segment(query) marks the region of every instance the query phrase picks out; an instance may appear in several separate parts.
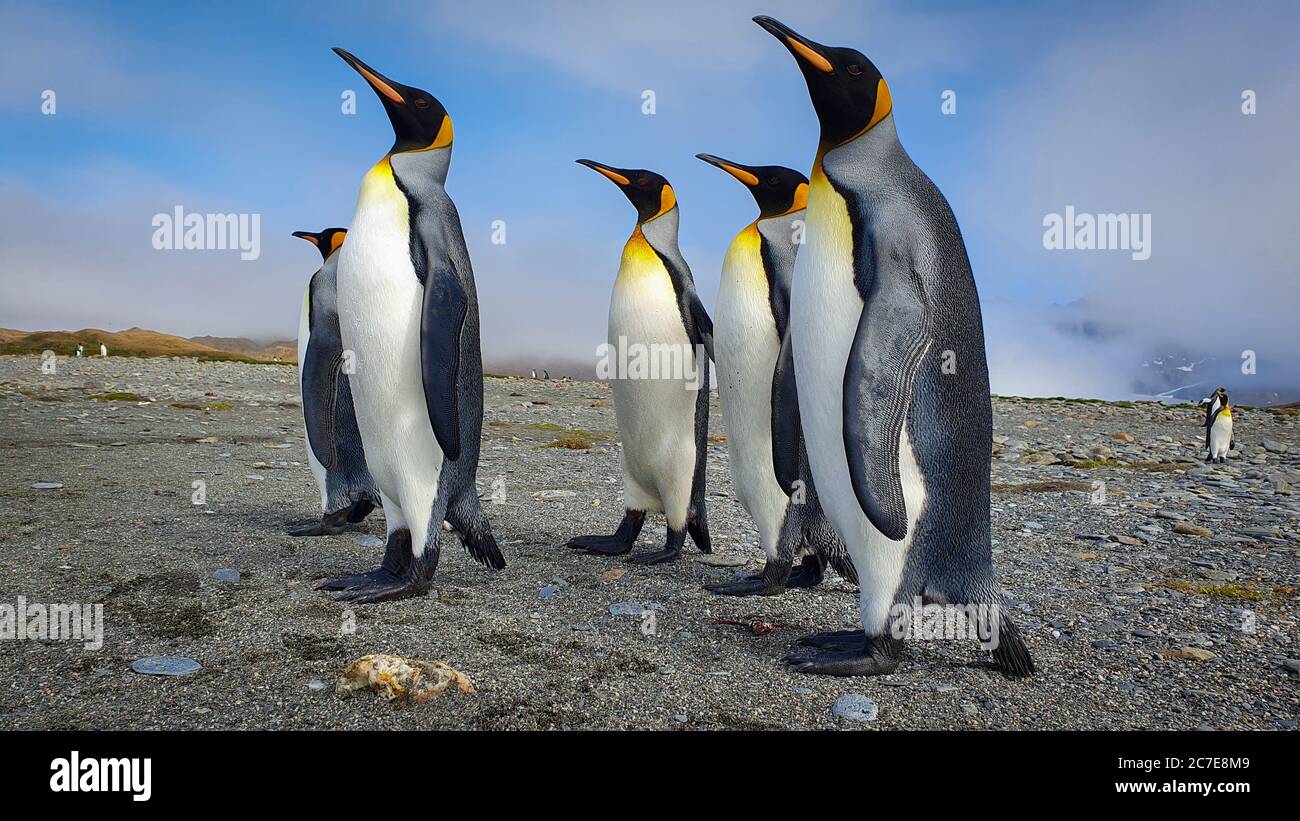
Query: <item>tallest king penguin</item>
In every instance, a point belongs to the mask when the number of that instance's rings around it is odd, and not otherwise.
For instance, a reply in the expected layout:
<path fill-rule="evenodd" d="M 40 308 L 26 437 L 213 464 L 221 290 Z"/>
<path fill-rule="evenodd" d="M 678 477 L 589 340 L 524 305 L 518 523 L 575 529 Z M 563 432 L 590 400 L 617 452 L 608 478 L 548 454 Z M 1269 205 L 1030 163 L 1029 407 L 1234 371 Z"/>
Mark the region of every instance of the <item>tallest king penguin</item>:
<path fill-rule="evenodd" d="M 858 575 L 863 630 L 817 634 L 802 640 L 822 650 L 787 658 L 799 672 L 838 675 L 880 675 L 897 669 L 908 624 L 917 624 L 916 603 L 959 606 L 980 620 L 975 626 L 998 667 L 1008 675 L 1029 675 L 1033 669 L 1029 653 L 1003 602 L 992 565 L 990 515 L 991 400 L 979 301 L 963 241 L 946 198 L 906 154 L 896 134 L 889 89 L 877 68 L 858 51 L 813 43 L 769 16 L 753 19 L 790 50 L 804 76 L 820 125 L 820 140 L 810 180 L 806 243 L 796 259 L 790 321 L 798 404 L 810 465 L 824 510 L 845 542 Z"/>
<path fill-rule="evenodd" d="M 388 534 L 385 558 L 379 570 L 324 582 L 321 588 L 342 591 L 339 599 L 372 602 L 421 594 L 428 589 L 439 559 L 439 539 L 444 519 L 459 533 L 466 547 L 478 561 L 497 569 L 505 565 L 475 490 L 483 407 L 483 391 L 476 288 L 457 210 L 444 189 L 452 143 L 452 123 L 442 104 L 427 92 L 389 80 L 346 51 L 334 50 L 367 81 L 382 103 L 395 133 L 394 147 L 364 176 L 354 217 L 337 266 L 342 346 L 354 356 L 350 377 L 357 419 L 371 473 L 381 492 Z"/>
<path fill-rule="evenodd" d="M 577 160 L 615 183 L 638 211 L 637 227 L 625 245 L 611 300 L 608 327 L 608 348 L 630 363 L 626 373 L 614 373 L 610 380 L 622 445 L 625 515 L 615 535 L 571 538 L 568 546 L 603 555 L 621 555 L 631 551 L 648 511 L 665 512 L 668 538 L 663 549 L 635 554 L 629 562 L 652 564 L 678 559 L 688 532 L 701 551 L 711 552 L 704 499 L 709 407 L 709 361 L 712 356 L 712 323 L 695 290 L 692 274 L 678 247 L 679 210 L 674 190 L 665 178 L 651 171 L 614 168 L 589 160 Z M 633 359 L 669 352 L 668 373 L 651 362 L 649 372 L 634 372 Z"/>

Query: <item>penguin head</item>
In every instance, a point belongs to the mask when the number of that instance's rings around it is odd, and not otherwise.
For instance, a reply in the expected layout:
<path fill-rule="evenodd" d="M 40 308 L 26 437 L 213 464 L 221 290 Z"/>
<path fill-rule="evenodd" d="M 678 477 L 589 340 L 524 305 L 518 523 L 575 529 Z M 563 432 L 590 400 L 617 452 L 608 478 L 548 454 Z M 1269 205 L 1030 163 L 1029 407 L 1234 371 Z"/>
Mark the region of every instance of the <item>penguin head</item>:
<path fill-rule="evenodd" d="M 383 104 L 395 132 L 395 142 L 390 154 L 445 148 L 451 147 L 453 135 L 451 119 L 442 104 L 432 95 L 421 89 L 400 84 L 385 77 L 345 50 L 335 47 L 334 51 L 364 78 Z"/>
<path fill-rule="evenodd" d="M 892 99 L 887 85 L 877 67 L 857 50 L 825 46 L 805 38 L 771 17 L 757 16 L 753 20 L 783 43 L 794 56 L 807 84 L 821 127 L 821 148 L 828 149 L 849 141 L 864 133 L 889 115 L 892 109 Z"/>
<path fill-rule="evenodd" d="M 672 210 L 677 205 L 675 193 L 667 180 L 659 174 L 644 169 L 622 169 L 609 166 L 587 159 L 580 159 L 575 161 L 598 172 L 616 184 L 638 211 L 638 223 L 644 223 L 654 219 Z"/>
<path fill-rule="evenodd" d="M 326 228 L 319 232 L 299 231 L 293 232 L 292 236 L 305 240 L 315 245 L 320 252 L 323 260 L 329 258 L 342 244 L 346 235 L 346 229 L 340 228 Z"/>
<path fill-rule="evenodd" d="M 804 175 L 792 169 L 780 166 L 750 166 L 737 163 L 709 154 L 696 154 L 698 158 L 725 171 L 745 185 L 755 200 L 760 210 L 760 219 L 780 216 L 806 207 L 808 195 L 808 180 Z"/>
<path fill-rule="evenodd" d="M 1225 406 L 1228 404 L 1228 395 L 1224 387 L 1220 387 L 1216 389 L 1216 394 Z"/>

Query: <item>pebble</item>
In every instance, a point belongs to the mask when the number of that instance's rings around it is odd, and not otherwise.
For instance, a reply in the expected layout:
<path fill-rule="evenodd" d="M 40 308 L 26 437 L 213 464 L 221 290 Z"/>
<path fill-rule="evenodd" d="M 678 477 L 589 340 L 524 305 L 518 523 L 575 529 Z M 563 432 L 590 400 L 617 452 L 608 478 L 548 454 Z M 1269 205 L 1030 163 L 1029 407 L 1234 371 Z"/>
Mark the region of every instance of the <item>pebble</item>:
<path fill-rule="evenodd" d="M 861 694 L 851 693 L 840 697 L 833 705 L 832 712 L 837 717 L 852 721 L 876 721 L 879 709 L 877 704 Z"/>
<path fill-rule="evenodd" d="M 373 548 L 376 547 L 384 547 L 385 541 L 371 534 L 363 534 L 356 537 L 354 541 L 357 546 Z"/>
<path fill-rule="evenodd" d="M 549 599 L 553 598 L 558 594 L 558 588 L 554 585 L 549 585 L 540 589 L 539 596 L 544 599 Z"/>
<path fill-rule="evenodd" d="M 694 557 L 695 562 L 709 566 L 718 567 L 737 567 L 745 565 L 749 563 L 749 559 L 743 556 L 736 554 L 718 554 L 700 554 Z"/>
<path fill-rule="evenodd" d="M 619 616 L 640 616 L 647 612 L 647 608 L 636 602 L 618 602 L 610 606 L 609 611 L 612 615 Z"/>
<path fill-rule="evenodd" d="M 238 583 L 241 577 L 239 571 L 234 569 L 220 569 L 213 572 L 212 577 L 215 581 L 226 583 Z"/>
<path fill-rule="evenodd" d="M 131 666 L 134 672 L 147 675 L 170 676 L 186 676 L 201 669 L 201 665 L 196 661 L 187 657 L 175 656 L 149 656 L 135 660 Z"/>
<path fill-rule="evenodd" d="M 36 482 L 31 485 L 31 489 L 46 490 L 60 489 L 64 488 L 64 484 L 56 482 Z"/>

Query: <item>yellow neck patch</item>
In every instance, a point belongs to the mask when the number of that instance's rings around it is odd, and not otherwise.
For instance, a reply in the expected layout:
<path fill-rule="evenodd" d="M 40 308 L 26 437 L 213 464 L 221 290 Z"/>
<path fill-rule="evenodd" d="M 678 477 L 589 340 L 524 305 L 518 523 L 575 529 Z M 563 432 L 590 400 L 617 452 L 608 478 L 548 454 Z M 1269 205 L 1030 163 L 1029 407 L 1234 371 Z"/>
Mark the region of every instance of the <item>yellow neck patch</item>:
<path fill-rule="evenodd" d="M 340 231 L 333 234 L 331 241 L 330 253 L 337 251 L 343 243 L 346 235 L 346 231 Z"/>

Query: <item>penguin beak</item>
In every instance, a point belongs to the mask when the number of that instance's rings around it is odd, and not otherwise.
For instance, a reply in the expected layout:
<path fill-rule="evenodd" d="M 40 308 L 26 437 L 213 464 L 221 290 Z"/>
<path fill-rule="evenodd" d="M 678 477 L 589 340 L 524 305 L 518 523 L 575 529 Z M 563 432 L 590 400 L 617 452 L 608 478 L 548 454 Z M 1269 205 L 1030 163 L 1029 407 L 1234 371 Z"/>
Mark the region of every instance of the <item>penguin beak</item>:
<path fill-rule="evenodd" d="M 753 18 L 753 21 L 770 33 L 785 45 L 802 65 L 826 74 L 833 73 L 834 67 L 824 54 L 825 47 L 800 35 L 787 26 L 768 16 L 760 15 Z"/>
<path fill-rule="evenodd" d="M 612 181 L 621 187 L 625 187 L 630 185 L 630 179 L 626 174 L 624 169 L 620 169 L 604 165 L 589 159 L 577 159 L 576 163 L 583 165 L 596 171 Z"/>
<path fill-rule="evenodd" d="M 364 78 L 379 97 L 399 106 L 405 106 L 407 102 L 399 90 L 400 86 L 377 72 L 355 56 L 343 49 L 335 47 L 331 49 L 337 54 Z"/>
<path fill-rule="evenodd" d="M 759 180 L 750 167 L 735 163 L 710 154 L 696 154 L 697 158 L 725 171 L 747 186 L 752 187 L 759 185 Z"/>
<path fill-rule="evenodd" d="M 294 231 L 292 236 L 309 242 L 314 245 L 319 246 L 320 242 L 319 237 L 311 232 L 303 231 Z"/>

